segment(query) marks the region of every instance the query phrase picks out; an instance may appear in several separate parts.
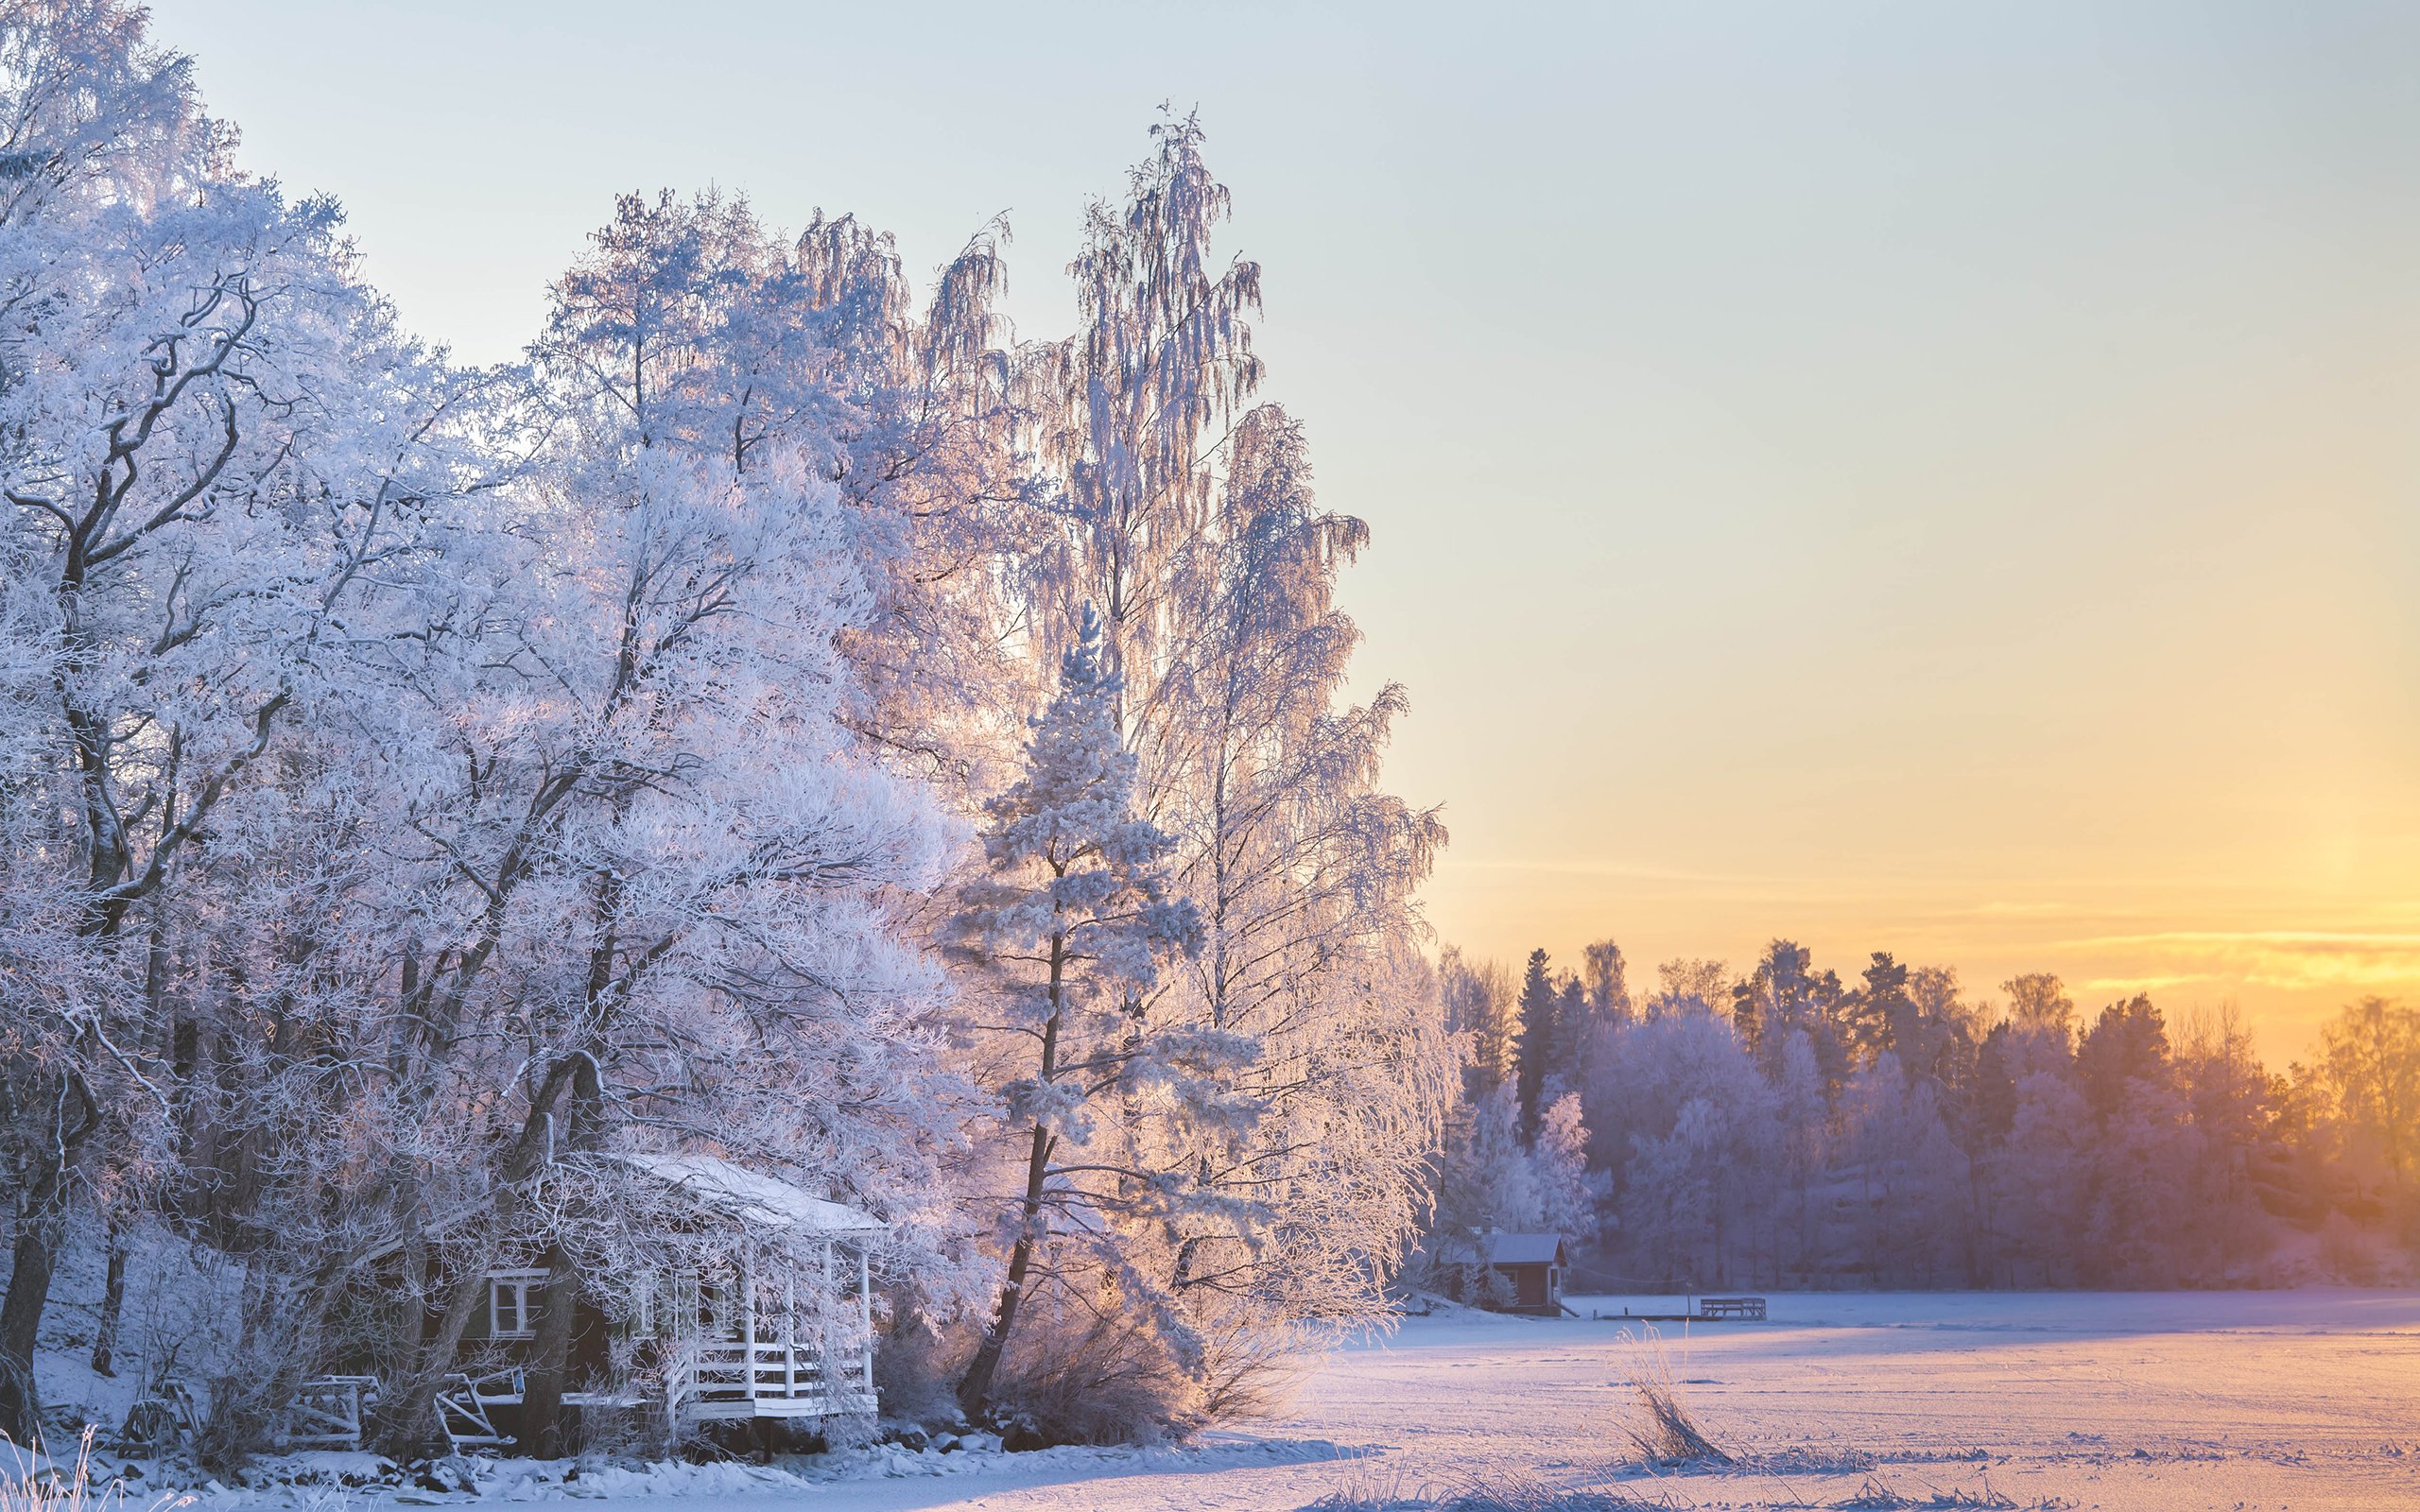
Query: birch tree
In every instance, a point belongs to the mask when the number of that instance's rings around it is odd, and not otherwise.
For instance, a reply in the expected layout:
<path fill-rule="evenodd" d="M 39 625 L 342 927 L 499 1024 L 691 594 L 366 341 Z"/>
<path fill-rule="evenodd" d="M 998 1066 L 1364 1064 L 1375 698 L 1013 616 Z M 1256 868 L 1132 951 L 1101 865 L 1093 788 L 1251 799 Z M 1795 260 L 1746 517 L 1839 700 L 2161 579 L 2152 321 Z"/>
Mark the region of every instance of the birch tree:
<path fill-rule="evenodd" d="M 1250 324 L 1260 304 L 1258 266 L 1212 249 L 1229 196 L 1208 170 L 1197 120 L 1164 120 L 1120 206 L 1095 205 L 1075 265 L 1080 330 L 1028 371 L 1062 530 L 1054 575 L 1035 580 L 1037 638 L 1063 641 L 1081 603 L 1098 605 L 1115 730 L 1136 760 L 1138 812 L 1175 836 L 1179 887 L 1203 909 L 1204 950 L 1146 996 L 1136 1010 L 1146 1023 L 1237 1036 L 1254 1048 L 1226 1076 L 1230 1094 L 1260 1111 L 1249 1124 L 1158 1123 L 1156 1163 L 1224 1194 L 1223 1207 L 1195 1206 L 1157 1237 L 1167 1286 L 1204 1338 L 1232 1340 L 1235 1359 L 1265 1360 L 1269 1339 L 1374 1317 L 1384 1281 L 1426 1217 L 1430 1164 L 1457 1068 L 1426 961 L 1416 893 L 1445 836 L 1437 816 L 1384 791 L 1380 765 L 1405 693 L 1386 683 L 1360 708 L 1341 696 L 1358 631 L 1334 604 L 1337 579 L 1368 541 L 1362 521 L 1317 507 L 1303 428 L 1279 407 L 1250 404 L 1263 375 Z M 1216 1345 L 1204 1355 L 1204 1383 L 1220 1374 Z"/>

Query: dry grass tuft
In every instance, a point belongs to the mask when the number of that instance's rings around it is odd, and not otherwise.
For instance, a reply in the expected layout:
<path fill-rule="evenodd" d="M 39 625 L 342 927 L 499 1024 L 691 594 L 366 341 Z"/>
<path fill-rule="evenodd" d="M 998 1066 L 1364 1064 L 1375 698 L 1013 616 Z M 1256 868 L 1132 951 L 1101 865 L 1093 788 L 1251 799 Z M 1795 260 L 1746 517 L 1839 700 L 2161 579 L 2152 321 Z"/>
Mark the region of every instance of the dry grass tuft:
<path fill-rule="evenodd" d="M 1658 1466 L 1699 1465 L 1729 1466 L 1735 1457 L 1721 1449 L 1698 1426 L 1676 1380 L 1659 1336 L 1651 1329 L 1634 1350 L 1630 1379 L 1638 1398 L 1644 1422 L 1627 1426 L 1625 1431 L 1648 1461 Z"/>
<path fill-rule="evenodd" d="M 71 1471 L 63 1469 L 44 1454 L 38 1440 L 30 1449 L 21 1448 L 0 1435 L 0 1512 L 120 1512 L 126 1500 L 124 1481 L 113 1477 L 104 1486 L 94 1485 L 92 1456 L 95 1429 L 88 1425 L 79 1436 L 78 1453 Z M 167 1493 L 155 1498 L 146 1512 L 175 1512 L 196 1500 L 190 1495 Z"/>

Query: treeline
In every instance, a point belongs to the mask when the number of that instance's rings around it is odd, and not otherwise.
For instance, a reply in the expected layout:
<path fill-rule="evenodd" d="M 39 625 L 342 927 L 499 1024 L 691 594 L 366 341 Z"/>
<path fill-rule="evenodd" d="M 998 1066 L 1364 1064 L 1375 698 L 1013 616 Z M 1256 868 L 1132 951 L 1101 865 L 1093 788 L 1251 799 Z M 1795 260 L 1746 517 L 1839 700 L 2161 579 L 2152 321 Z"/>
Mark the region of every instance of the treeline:
<path fill-rule="evenodd" d="M 60 1266 L 93 1280 L 94 1369 L 142 1378 L 171 1366 L 203 1388 L 202 1451 L 218 1463 L 261 1444 L 302 1377 L 365 1358 L 383 1381 L 375 1442 L 418 1449 L 497 1264 L 544 1271 L 522 1447 L 560 1449 L 569 1297 L 636 1314 L 645 1275 L 710 1263 L 618 1153 L 721 1155 L 884 1218 L 878 1366 L 894 1410 L 990 1418 L 1041 1436 L 1114 1436 L 1194 1423 L 1247 1400 L 1288 1350 L 1372 1318 L 1419 1222 L 1452 1071 L 1412 903 L 1443 831 L 1380 783 L 1399 688 L 1343 698 L 1357 632 L 1332 593 L 1368 532 L 1316 502 L 1302 427 L 1258 395 L 1258 266 L 1213 248 L 1228 206 L 1191 119 L 1165 119 L 1122 195 L 1085 213 L 1072 335 L 1021 340 L 998 315 L 1007 228 L 986 227 L 919 289 L 889 237 L 845 215 L 780 233 L 730 196 L 627 196 L 561 279 L 522 362 L 473 370 L 415 340 L 364 279 L 335 206 L 242 171 L 185 59 L 156 47 L 126 0 L 17 0 L 0 20 L 0 1174 L 11 1262 L 0 1312 L 0 1433 L 34 1434 L 51 1365 L 91 1339 L 55 1328 Z M 215 1333 L 138 1329 L 124 1278 L 182 1246 Z"/>
<path fill-rule="evenodd" d="M 1880 952 L 1849 982 L 1777 939 L 1744 976 L 1708 960 L 1666 962 L 1651 991 L 1634 991 L 1616 944 L 1588 946 L 1581 971 L 1557 973 L 1540 950 L 1517 981 L 1501 967 L 1446 953 L 1441 984 L 1449 1022 L 1467 1046 L 1463 1099 L 1450 1125 L 1438 1205 L 1440 1228 L 1553 1227 L 1586 1243 L 1587 1268 L 1601 1286 L 1856 1285 L 1931 1287 L 2240 1286 L 2325 1279 L 2368 1282 L 2408 1274 L 2420 1246 L 2420 1011 L 2373 997 L 2345 1008 L 2325 1031 L 2321 1055 L 2279 1073 L 2264 1069 L 2231 1012 L 2169 1022 L 2147 995 L 2081 1012 L 2056 976 L 2031 973 L 2001 984 L 2001 1002 L 1969 997 L 1952 968 L 1911 968 Z"/>

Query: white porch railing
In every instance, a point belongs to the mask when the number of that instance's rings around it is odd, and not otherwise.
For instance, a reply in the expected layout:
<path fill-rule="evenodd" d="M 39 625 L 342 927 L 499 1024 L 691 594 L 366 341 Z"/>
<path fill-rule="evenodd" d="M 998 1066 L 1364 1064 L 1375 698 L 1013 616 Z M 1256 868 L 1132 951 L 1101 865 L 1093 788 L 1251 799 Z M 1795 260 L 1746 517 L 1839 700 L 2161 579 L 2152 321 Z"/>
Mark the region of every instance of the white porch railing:
<path fill-rule="evenodd" d="M 698 1344 L 683 1407 L 689 1417 L 700 1419 L 800 1417 L 872 1410 L 874 1404 L 870 1355 L 863 1349 L 852 1350 L 827 1372 L 822 1349 L 808 1346 L 762 1341 L 752 1345 L 730 1342 Z"/>

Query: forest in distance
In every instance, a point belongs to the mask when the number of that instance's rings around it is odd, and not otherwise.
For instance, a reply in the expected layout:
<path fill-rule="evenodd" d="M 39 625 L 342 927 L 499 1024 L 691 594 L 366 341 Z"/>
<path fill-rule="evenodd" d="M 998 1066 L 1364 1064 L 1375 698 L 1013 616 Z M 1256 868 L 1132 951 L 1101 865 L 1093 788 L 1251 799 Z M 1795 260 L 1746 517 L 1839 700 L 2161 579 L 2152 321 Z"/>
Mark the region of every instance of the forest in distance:
<path fill-rule="evenodd" d="M 2190 1014 L 2174 1025 L 2144 993 L 2083 1013 L 2053 973 L 2026 973 L 2001 984 L 2004 1003 L 1969 996 L 1953 968 L 1912 968 L 1879 951 L 1850 983 L 1789 940 L 1775 940 L 1744 976 L 1703 959 L 1664 962 L 1652 988 L 1634 989 L 1617 943 L 1587 946 L 1580 971 L 1554 971 L 1546 951 L 1533 952 L 1521 974 L 1445 950 L 1439 987 L 1449 1028 L 1468 1048 L 1462 1097 L 1448 1124 L 1437 1207 L 1443 1228 L 1551 1228 L 1581 1241 L 1582 1279 L 1612 1291 L 1746 1286 L 1962 1288 L 2274 1286 L 2319 1280 L 2372 1284 L 2408 1275 L 2420 1242 L 2415 1132 L 2420 1126 L 2420 1011 L 2375 996 L 2348 1005 L 2326 1027 L 2315 1060 L 2268 1072 L 2233 1011 Z"/>
<path fill-rule="evenodd" d="M 1541 951 L 1519 974 L 1436 939 L 1419 896 L 1448 839 L 1442 807 L 1391 790 L 1384 761 L 1408 692 L 1347 693 L 1359 633 L 1336 596 L 1372 532 L 1318 497 L 1305 426 L 1262 395 L 1260 266 L 1219 244 L 1230 203 L 1194 116 L 1164 113 L 1120 189 L 1083 211 L 1072 332 L 1035 337 L 1000 316 L 1010 228 L 994 223 L 920 280 L 887 234 L 843 213 L 779 230 L 730 192 L 626 194 L 558 279 L 520 361 L 473 368 L 416 337 L 368 279 L 335 198 L 291 196 L 205 108 L 195 60 L 160 46 L 127 0 L 0 0 L 0 1169 L 9 1269 L 0 1306 L 0 1434 L 62 1430 L 63 1382 L 193 1380 L 199 1461 L 232 1466 L 269 1445 L 306 1379 L 376 1377 L 364 1442 L 402 1458 L 436 1449 L 440 1395 L 519 1348 L 521 1452 L 579 1450 L 577 1305 L 620 1371 L 696 1374 L 656 1333 L 676 1297 L 692 1324 L 724 1304 L 665 1278 L 745 1275 L 741 1241 L 671 1210 L 660 1172 L 742 1168 L 852 1216 L 866 1280 L 814 1253 L 828 1296 L 781 1295 L 785 1330 L 868 1355 L 884 1414 L 1055 1442 L 1144 1441 L 1266 1410 L 1311 1352 L 1389 1322 L 1442 1242 L 1482 1228 L 1553 1228 L 1625 1284 L 1946 1287 L 2227 1286 L 2408 1277 L 2420 1243 L 2420 1011 L 2378 999 L 2348 1005 L 2310 1065 L 2268 1072 L 2230 1018 L 2169 1022 L 2148 999 L 2080 1008 L 2052 975 L 2019 976 L 1985 1004 L 1954 974 L 1877 955 L 1847 980 L 1778 939 L 1747 971 L 1676 960 L 1646 988 L 1609 940 L 1564 972 Z"/>

